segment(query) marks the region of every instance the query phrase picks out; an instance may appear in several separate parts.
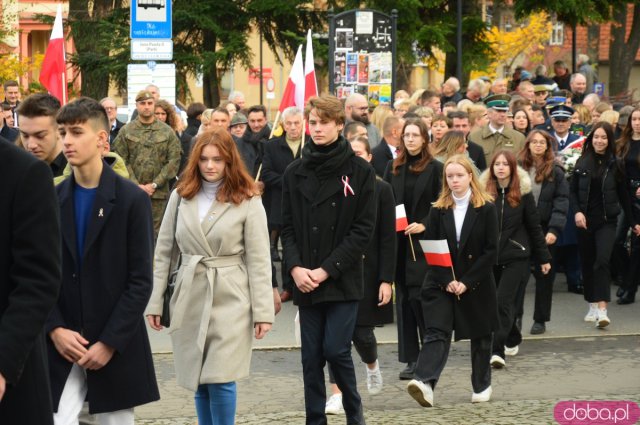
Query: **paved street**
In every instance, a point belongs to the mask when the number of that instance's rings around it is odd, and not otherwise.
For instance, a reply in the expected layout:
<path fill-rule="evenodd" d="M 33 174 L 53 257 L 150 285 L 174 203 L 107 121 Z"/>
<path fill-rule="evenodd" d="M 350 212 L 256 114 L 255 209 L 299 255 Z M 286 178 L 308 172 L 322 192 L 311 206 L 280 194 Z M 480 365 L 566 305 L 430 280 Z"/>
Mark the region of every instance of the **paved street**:
<path fill-rule="evenodd" d="M 395 324 L 376 329 L 377 338 L 386 344 L 380 345 L 379 354 L 385 385 L 383 392 L 375 396 L 368 396 L 364 382 L 364 368 L 354 351 L 367 424 L 553 424 L 553 407 L 560 400 L 594 400 L 599 399 L 640 401 L 640 303 L 627 306 L 610 305 L 611 327 L 599 331 L 581 320 L 588 309 L 581 295 L 567 293 L 561 274 L 557 283 L 552 318 L 544 335 L 536 337 L 529 336 L 533 299 L 533 284 L 528 288 L 523 328 L 526 339 L 516 357 L 507 359 L 507 368 L 493 373 L 493 397 L 489 404 L 471 405 L 469 345 L 466 341 L 453 344 L 449 361 L 435 392 L 435 408 L 422 409 L 405 391 L 406 381 L 399 381 L 396 376 L 402 365 L 398 364 Z M 293 336 L 293 320 L 296 308 L 287 302 L 268 338 L 257 343 L 253 358 L 251 377 L 238 383 L 238 424 L 304 424 L 304 405 L 300 353 Z M 152 344 L 155 354 L 156 369 L 161 387 L 162 401 L 135 409 L 138 424 L 196 424 L 191 392 L 176 386 L 168 337 L 163 333 L 152 333 Z M 330 425 L 344 423 L 344 415 L 329 418 Z"/>

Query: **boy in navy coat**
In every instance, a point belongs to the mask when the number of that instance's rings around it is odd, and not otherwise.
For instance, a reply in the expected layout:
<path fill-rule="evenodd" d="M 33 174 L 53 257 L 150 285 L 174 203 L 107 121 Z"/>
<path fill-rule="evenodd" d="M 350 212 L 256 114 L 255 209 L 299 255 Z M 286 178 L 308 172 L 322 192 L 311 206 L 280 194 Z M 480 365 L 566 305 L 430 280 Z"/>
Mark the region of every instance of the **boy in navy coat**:
<path fill-rule="evenodd" d="M 152 290 L 152 258 L 153 234 L 150 202 L 148 196 L 134 184 L 118 176 L 103 162 L 101 153 L 109 135 L 108 118 L 104 109 L 96 100 L 81 98 L 61 108 L 57 117 L 58 131 L 62 140 L 64 154 L 73 168 L 73 175 L 57 187 L 60 206 L 63 242 L 62 289 L 56 306 L 50 316 L 46 328 L 48 339 L 50 374 L 56 425 L 75 421 L 86 397 L 89 404 L 89 412 L 97 415 L 101 424 L 134 424 L 133 407 L 159 399 L 150 347 L 142 315 Z"/>

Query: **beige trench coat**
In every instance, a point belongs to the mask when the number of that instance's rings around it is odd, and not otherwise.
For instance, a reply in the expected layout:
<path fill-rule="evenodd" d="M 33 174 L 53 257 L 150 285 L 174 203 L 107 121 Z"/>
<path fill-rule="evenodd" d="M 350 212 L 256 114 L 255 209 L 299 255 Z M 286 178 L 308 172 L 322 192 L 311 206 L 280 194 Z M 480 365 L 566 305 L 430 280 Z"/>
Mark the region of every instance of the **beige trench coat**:
<path fill-rule="evenodd" d="M 214 202 L 202 222 L 199 221 L 197 198 L 181 200 L 177 224 L 176 241 L 182 255 L 182 262 L 177 277 L 175 290 L 170 305 L 172 323 L 170 329 L 173 347 L 177 384 L 195 392 L 199 384 L 232 382 L 249 375 L 254 324 L 258 322 L 273 323 L 274 317 L 269 240 L 265 210 L 259 197 L 254 197 L 239 204 Z M 155 252 L 153 292 L 145 315 L 161 315 L 163 296 L 166 286 L 173 243 L 175 210 L 179 195 L 174 191 L 171 196 L 160 229 Z"/>

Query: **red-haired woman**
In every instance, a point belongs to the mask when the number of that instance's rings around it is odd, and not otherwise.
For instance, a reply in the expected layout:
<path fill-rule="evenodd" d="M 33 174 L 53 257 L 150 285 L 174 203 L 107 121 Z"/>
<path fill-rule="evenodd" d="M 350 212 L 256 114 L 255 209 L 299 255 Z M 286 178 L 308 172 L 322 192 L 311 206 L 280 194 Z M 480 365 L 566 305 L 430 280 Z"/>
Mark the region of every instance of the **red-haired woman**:
<path fill-rule="evenodd" d="M 481 184 L 495 200 L 498 214 L 499 235 L 497 260 L 494 271 L 497 286 L 499 326 L 493 337 L 493 354 L 490 361 L 493 368 L 501 368 L 505 366 L 505 342 L 514 322 L 516 312 L 518 289 L 528 268 L 532 255 L 540 265 L 541 272 L 546 275 L 549 271 L 551 258 L 540 223 L 540 218 L 532 191 L 532 185 L 528 173 L 518 166 L 514 155 L 511 151 L 501 150 L 494 155 L 489 167 L 480 177 Z"/>
<path fill-rule="evenodd" d="M 409 225 L 403 233 L 398 233 L 398 243 L 396 273 L 397 316 L 399 355 L 399 361 L 408 365 L 399 375 L 400 379 L 412 379 L 425 329 L 420 291 L 427 268 L 418 240 L 423 238 L 431 205 L 438 198 L 441 188 L 443 164 L 433 158 L 429 150 L 429 138 L 427 125 L 420 119 L 410 119 L 405 122 L 403 130 L 403 139 L 398 156 L 390 164 L 385 173 L 385 179 L 391 184 L 397 204 L 404 204 Z M 409 238 L 412 238 L 415 259 L 412 254 Z"/>
<path fill-rule="evenodd" d="M 180 252 L 181 260 L 171 304 L 171 333 L 178 384 L 195 392 L 195 404 L 200 424 L 234 424 L 236 397 L 235 381 L 249 375 L 253 333 L 260 340 L 270 329 L 275 316 L 271 284 L 272 273 L 266 215 L 255 184 L 247 171 L 231 137 L 226 130 L 216 129 L 198 135 L 191 155 L 175 191 L 171 195 L 159 233 L 155 255 L 154 288 L 146 314 L 150 325 L 157 330 L 161 329 L 160 318 L 174 244 Z"/>
<path fill-rule="evenodd" d="M 524 148 L 519 155 L 520 162 L 524 170 L 528 172 L 531 179 L 532 191 L 540 217 L 541 224 L 547 246 L 553 258 L 556 248 L 556 242 L 563 230 L 566 223 L 569 204 L 569 186 L 563 168 L 556 162 L 554 150 L 554 140 L 546 131 L 534 129 L 527 136 Z M 555 278 L 555 267 L 552 268 L 548 274 L 542 274 L 537 268 L 534 272 L 536 283 L 533 323 L 530 334 L 543 334 L 546 330 L 545 323 L 549 321 L 551 312 L 553 285 Z"/>

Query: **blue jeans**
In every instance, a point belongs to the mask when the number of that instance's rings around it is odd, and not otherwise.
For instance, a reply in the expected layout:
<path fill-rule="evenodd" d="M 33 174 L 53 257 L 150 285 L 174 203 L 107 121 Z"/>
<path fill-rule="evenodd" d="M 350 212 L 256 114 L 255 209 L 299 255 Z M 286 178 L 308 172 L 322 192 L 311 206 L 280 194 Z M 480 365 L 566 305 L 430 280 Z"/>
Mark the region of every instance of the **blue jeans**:
<path fill-rule="evenodd" d="M 195 394 L 195 404 L 199 425 L 234 425 L 235 421 L 236 403 L 236 382 L 228 382 L 230 383 L 210 384 L 203 384 L 199 386 Z"/>

